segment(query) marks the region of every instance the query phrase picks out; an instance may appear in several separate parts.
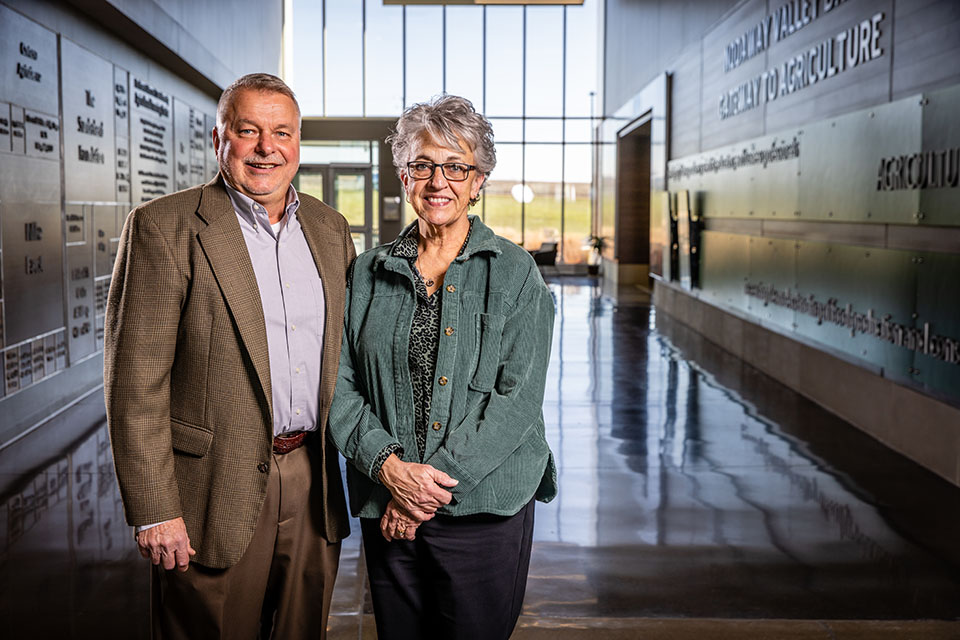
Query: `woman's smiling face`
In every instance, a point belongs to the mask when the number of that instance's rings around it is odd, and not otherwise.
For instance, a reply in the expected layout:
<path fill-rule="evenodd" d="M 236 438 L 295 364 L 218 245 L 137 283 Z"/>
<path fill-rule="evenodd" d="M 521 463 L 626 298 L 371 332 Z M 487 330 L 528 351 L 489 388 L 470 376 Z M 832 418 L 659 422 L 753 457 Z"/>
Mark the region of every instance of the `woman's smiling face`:
<path fill-rule="evenodd" d="M 404 171 L 402 177 L 407 199 L 419 217 L 429 224 L 440 226 L 455 224 L 467 214 L 471 200 L 477 196 L 485 178 L 474 169 L 470 171 L 466 181 L 450 181 L 443 174 L 441 167 L 437 166 L 431 179 L 415 179 L 410 176 L 408 171 Z M 423 161 L 438 164 L 455 162 L 470 165 L 474 165 L 474 153 L 461 137 L 459 141 L 462 150 L 445 146 L 431 137 L 422 138 L 408 162 Z"/>

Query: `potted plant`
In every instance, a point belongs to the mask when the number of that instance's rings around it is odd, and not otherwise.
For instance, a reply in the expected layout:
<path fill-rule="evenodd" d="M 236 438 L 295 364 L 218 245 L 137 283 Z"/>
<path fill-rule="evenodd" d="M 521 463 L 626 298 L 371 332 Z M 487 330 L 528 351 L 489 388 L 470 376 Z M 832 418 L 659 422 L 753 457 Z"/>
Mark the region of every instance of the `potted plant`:
<path fill-rule="evenodd" d="M 599 269 L 601 262 L 601 255 L 606 243 L 604 237 L 592 234 L 586 238 L 584 248 L 588 248 L 591 252 L 588 256 L 588 274 L 595 275 L 599 274 Z"/>

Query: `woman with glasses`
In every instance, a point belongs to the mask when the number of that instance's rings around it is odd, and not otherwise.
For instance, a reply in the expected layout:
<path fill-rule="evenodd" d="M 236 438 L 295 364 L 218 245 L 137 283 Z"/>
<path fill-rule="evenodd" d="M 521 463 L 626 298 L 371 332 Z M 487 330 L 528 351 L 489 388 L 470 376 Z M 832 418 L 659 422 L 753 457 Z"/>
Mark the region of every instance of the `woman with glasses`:
<path fill-rule="evenodd" d="M 468 214 L 496 161 L 491 124 L 464 98 L 445 95 L 405 110 L 391 139 L 394 163 L 417 218 L 392 242 L 360 255 L 349 275 L 343 346 L 336 392 L 330 414 L 330 429 L 334 442 L 347 459 L 351 509 L 360 520 L 379 639 L 508 639 L 518 619 L 525 589 L 533 530 L 534 500 L 549 501 L 556 495 L 556 469 L 545 438 L 542 404 L 554 317 L 554 302 L 529 253 L 512 242 L 497 236 L 478 218 Z"/>

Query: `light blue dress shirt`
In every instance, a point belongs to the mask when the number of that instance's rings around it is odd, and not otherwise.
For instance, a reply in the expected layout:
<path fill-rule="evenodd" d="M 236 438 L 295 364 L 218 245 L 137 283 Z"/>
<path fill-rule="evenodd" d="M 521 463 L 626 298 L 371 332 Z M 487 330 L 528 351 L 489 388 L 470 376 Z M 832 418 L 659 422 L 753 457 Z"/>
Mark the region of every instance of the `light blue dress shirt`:
<path fill-rule="evenodd" d="M 227 191 L 236 212 L 257 280 L 264 315 L 269 354 L 273 407 L 274 435 L 297 430 L 314 430 L 318 427 L 320 382 L 322 360 L 325 305 L 322 282 L 298 218 L 299 198 L 292 184 L 288 189 L 284 216 L 274 230 L 264 207 L 227 185 Z"/>

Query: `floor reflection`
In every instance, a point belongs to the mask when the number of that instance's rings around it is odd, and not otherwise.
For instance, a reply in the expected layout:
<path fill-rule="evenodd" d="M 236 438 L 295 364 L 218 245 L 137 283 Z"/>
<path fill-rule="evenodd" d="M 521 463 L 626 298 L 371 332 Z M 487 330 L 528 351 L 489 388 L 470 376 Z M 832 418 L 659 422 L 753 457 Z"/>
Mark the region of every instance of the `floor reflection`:
<path fill-rule="evenodd" d="M 550 438 L 558 457 L 561 492 L 555 502 L 538 508 L 537 543 L 525 613 L 542 616 L 668 616 L 837 618 L 956 618 L 960 613 L 960 575 L 956 552 L 935 540 L 946 530 L 960 534 L 960 492 L 667 319 L 643 302 L 615 306 L 601 298 L 596 287 L 552 284 L 559 311 L 545 410 Z M 891 484 L 892 477 L 914 489 L 910 493 Z M 925 524 L 913 518 L 919 508 L 926 509 Z"/>
<path fill-rule="evenodd" d="M 0 501 L 0 617 L 3 638 L 67 638 L 146 638 L 148 570 L 136 551 L 130 529 L 125 523 L 115 476 L 106 424 L 101 423 L 59 454 L 57 458 L 17 478 L 4 478 L 9 487 Z M 4 473 L 16 466 L 16 461 L 3 458 L 6 450 L 0 453 Z M 33 434 L 35 438 L 53 434 Z"/>
<path fill-rule="evenodd" d="M 560 469 L 560 492 L 554 503 L 538 505 L 534 553 L 524 612 L 527 627 L 548 619 L 635 620 L 639 618 L 956 619 L 960 614 L 960 492 L 655 311 L 642 299 L 614 307 L 588 279 L 551 282 L 558 312 L 545 406 L 547 430 Z M 82 426 L 51 425 L 0 451 L 0 631 L 1 637 L 146 638 L 148 571 L 123 520 L 102 413 Z M 345 542 L 331 623 L 331 638 L 373 638 L 358 534 Z"/>

